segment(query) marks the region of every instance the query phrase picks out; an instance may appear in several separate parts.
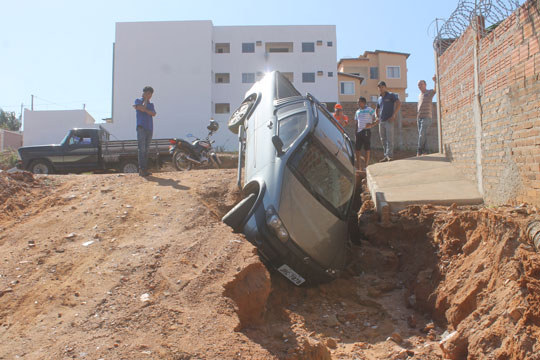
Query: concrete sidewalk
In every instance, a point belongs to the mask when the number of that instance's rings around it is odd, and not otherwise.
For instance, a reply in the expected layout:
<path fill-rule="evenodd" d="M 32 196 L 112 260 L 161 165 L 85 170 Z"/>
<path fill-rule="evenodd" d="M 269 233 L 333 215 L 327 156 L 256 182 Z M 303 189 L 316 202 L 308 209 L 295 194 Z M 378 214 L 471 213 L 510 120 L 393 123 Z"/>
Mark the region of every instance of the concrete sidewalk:
<path fill-rule="evenodd" d="M 483 199 L 478 190 L 475 182 L 466 179 L 452 163 L 447 160 L 443 154 L 431 154 L 423 157 L 415 157 L 370 165 L 366 171 L 367 184 L 373 200 L 379 214 L 398 211 L 404 209 L 407 205 L 418 204 L 450 205 L 454 202 L 458 205 L 470 205 L 483 203 Z"/>

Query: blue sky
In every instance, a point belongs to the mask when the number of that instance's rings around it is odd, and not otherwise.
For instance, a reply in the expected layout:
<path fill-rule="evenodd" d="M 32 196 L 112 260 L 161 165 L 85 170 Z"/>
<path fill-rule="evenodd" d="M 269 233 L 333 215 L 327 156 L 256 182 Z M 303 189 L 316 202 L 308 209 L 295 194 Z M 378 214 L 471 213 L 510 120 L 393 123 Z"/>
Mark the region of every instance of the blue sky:
<path fill-rule="evenodd" d="M 112 48 L 115 37 L 115 23 L 129 21 L 159 21 L 212 20 L 215 26 L 240 25 L 337 25 L 337 58 L 357 56 L 376 49 L 409 53 L 408 66 L 408 101 L 416 101 L 418 94 L 416 83 L 420 78 L 428 79 L 428 86 L 435 70 L 432 43 L 435 29 L 433 25 L 427 30 L 435 18 L 448 18 L 457 6 L 458 1 L 416 0 L 405 1 L 393 0 L 382 1 L 346 0 L 340 2 L 288 0 L 259 1 L 155 0 L 151 1 L 129 0 L 95 0 L 89 1 L 69 0 L 21 0 L 13 1 L 3 0 L 0 7 L 3 15 L 0 24 L 0 108 L 20 114 L 21 102 L 29 109 L 32 94 L 36 96 L 33 107 L 38 110 L 81 109 L 85 103 L 87 111 L 97 120 L 111 116 Z"/>

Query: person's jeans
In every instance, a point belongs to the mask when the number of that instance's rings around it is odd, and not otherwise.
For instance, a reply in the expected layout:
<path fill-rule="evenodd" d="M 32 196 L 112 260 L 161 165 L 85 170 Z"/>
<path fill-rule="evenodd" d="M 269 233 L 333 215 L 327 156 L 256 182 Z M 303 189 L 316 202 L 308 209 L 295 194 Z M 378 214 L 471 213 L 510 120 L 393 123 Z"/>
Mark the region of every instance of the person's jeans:
<path fill-rule="evenodd" d="M 384 156 L 388 158 L 393 158 L 393 151 L 394 143 L 393 145 L 394 137 L 394 124 L 387 121 L 381 121 L 379 124 L 379 131 L 382 144 L 384 152 Z"/>
<path fill-rule="evenodd" d="M 417 119 L 418 131 L 418 143 L 417 154 L 421 155 L 427 153 L 426 149 L 427 137 L 427 131 L 432 123 L 432 119 L 430 118 L 419 118 Z"/>
<path fill-rule="evenodd" d="M 153 131 L 144 129 L 142 126 L 138 126 L 137 129 L 138 153 L 138 157 L 139 171 L 146 171 L 147 169 L 148 158 L 148 154 L 153 133 Z"/>

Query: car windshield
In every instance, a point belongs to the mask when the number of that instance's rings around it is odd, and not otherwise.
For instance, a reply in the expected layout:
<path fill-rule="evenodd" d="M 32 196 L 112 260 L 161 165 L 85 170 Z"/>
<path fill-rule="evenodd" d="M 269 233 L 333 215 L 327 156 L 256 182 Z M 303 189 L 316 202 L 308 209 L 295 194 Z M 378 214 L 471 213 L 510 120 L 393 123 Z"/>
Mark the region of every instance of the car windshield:
<path fill-rule="evenodd" d="M 297 178 L 314 196 L 320 202 L 337 216 L 342 219 L 346 219 L 346 215 L 354 189 L 354 178 L 349 170 L 313 136 L 309 136 L 292 156 L 288 165 Z"/>
<path fill-rule="evenodd" d="M 296 102 L 298 103 L 291 104 L 278 109 L 276 114 L 278 121 L 278 134 L 283 143 L 283 150 L 286 151 L 290 146 L 302 133 L 307 127 L 307 110 L 305 102 Z"/>

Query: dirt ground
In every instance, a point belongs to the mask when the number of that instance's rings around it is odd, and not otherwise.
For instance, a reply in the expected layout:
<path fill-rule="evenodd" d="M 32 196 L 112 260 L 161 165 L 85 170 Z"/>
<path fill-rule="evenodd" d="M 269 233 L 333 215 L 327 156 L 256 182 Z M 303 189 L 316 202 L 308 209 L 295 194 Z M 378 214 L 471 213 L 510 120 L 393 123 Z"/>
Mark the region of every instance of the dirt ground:
<path fill-rule="evenodd" d="M 256 249 L 241 235 L 234 233 L 219 220 L 238 200 L 233 169 L 157 173 L 146 179 L 130 174 L 32 176 L 26 173 L 0 175 L 0 359 L 318 359 L 540 359 L 540 257 L 524 235 L 525 224 L 539 215 L 537 209 L 529 207 L 460 207 L 412 206 L 392 216 L 391 223 L 380 225 L 369 200 L 365 201 L 359 214 L 360 236 L 351 248 L 351 262 L 343 278 L 314 288 L 298 288 L 260 263 Z"/>

